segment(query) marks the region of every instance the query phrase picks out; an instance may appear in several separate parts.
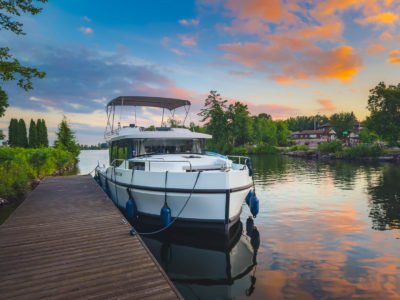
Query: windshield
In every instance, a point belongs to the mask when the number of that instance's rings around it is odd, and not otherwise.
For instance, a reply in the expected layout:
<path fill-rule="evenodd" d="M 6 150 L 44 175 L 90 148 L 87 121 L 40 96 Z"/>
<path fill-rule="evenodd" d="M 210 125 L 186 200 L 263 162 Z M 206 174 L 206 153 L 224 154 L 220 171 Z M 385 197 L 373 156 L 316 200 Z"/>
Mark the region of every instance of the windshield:
<path fill-rule="evenodd" d="M 110 149 L 110 161 L 117 159 L 129 159 L 140 155 L 160 153 L 164 154 L 183 153 L 193 153 L 200 154 L 205 151 L 205 139 L 123 139 L 112 142 Z"/>
<path fill-rule="evenodd" d="M 144 154 L 155 153 L 163 153 L 167 154 L 180 153 L 202 153 L 204 150 L 204 141 L 197 139 L 185 140 L 179 139 L 175 140 L 167 139 L 169 140 L 150 139 L 144 140 L 140 148 L 140 153 L 141 155 L 144 149 Z"/>

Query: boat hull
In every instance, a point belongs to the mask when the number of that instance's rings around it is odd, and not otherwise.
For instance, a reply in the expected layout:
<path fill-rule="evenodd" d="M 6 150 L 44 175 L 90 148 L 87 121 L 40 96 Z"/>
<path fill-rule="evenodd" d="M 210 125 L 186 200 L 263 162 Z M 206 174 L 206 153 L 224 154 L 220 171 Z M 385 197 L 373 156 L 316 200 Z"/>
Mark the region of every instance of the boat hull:
<path fill-rule="evenodd" d="M 200 228 L 217 230 L 221 232 L 227 233 L 232 226 L 239 220 L 240 215 L 245 198 L 252 186 L 251 178 L 240 185 L 242 186 L 229 187 L 229 174 L 222 172 L 216 175 L 227 177 L 219 180 L 228 182 L 226 188 L 215 188 L 210 184 L 211 188 L 202 188 L 207 186 L 207 182 L 201 182 L 199 177 L 198 188 L 193 188 L 196 174 L 190 174 L 192 183 L 188 185 L 179 187 L 179 173 L 169 173 L 168 180 L 171 184 L 167 185 L 167 188 L 161 184 L 143 185 L 138 178 L 143 179 L 144 176 L 149 176 L 151 172 L 142 172 L 141 176 L 137 174 L 130 180 L 124 174 L 118 179 L 114 172 L 109 172 L 98 172 L 102 186 L 106 187 L 110 197 L 113 201 L 120 209 L 124 210 L 128 201 L 133 199 L 137 210 L 136 217 L 143 223 L 162 227 L 160 213 L 161 209 L 166 202 L 171 211 L 171 215 L 172 219 L 177 218 L 173 225 L 179 227 Z M 158 182 L 164 183 L 159 177 Z M 178 183 L 174 185 L 174 180 Z"/>

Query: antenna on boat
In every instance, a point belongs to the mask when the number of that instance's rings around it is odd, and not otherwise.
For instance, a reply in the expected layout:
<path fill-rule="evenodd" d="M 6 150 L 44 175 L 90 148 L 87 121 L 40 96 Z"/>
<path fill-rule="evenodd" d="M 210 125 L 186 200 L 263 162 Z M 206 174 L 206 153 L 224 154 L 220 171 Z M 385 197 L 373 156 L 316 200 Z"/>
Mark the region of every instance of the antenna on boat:
<path fill-rule="evenodd" d="M 182 125 L 184 126 L 186 120 L 190 110 L 191 105 L 190 104 L 188 105 L 184 105 L 184 107 L 186 114 Z"/>
<path fill-rule="evenodd" d="M 137 126 L 136 112 L 136 110 L 137 106 L 134 106 L 135 110 L 135 126 Z"/>

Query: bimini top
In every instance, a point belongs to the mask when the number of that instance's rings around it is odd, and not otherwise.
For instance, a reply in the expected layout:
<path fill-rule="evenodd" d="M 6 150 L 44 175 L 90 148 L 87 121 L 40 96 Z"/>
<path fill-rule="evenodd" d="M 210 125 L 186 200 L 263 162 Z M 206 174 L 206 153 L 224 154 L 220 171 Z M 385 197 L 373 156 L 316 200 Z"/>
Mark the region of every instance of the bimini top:
<path fill-rule="evenodd" d="M 155 97 L 143 96 L 120 96 L 108 102 L 107 107 L 112 106 L 145 106 L 165 108 L 172 110 L 183 106 L 190 105 L 190 101 L 172 98 Z"/>

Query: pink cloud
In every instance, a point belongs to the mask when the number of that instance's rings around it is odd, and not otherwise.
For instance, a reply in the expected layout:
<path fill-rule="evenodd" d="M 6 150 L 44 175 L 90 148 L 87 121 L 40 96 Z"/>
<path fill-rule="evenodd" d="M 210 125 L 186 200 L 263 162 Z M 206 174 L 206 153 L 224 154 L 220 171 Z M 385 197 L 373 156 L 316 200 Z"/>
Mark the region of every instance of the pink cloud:
<path fill-rule="evenodd" d="M 336 109 L 336 108 L 333 104 L 331 100 L 322 99 L 318 99 L 317 102 L 322 106 L 325 111 L 335 111 Z"/>
<path fill-rule="evenodd" d="M 89 27 L 83 27 L 83 26 L 78 29 L 85 34 L 91 34 L 93 33 L 93 29 Z"/>
<path fill-rule="evenodd" d="M 196 46 L 197 44 L 195 40 L 195 36 L 193 35 L 187 35 L 181 34 L 177 37 L 181 40 L 181 44 L 185 46 Z"/>
<path fill-rule="evenodd" d="M 188 26 L 192 25 L 193 26 L 197 26 L 199 24 L 199 20 L 195 19 L 183 19 L 178 21 L 181 25 Z"/>
<path fill-rule="evenodd" d="M 242 71 L 244 72 L 236 71 L 230 71 L 229 74 L 233 76 L 236 76 L 245 77 L 253 75 L 254 73 L 250 71 Z"/>
<path fill-rule="evenodd" d="M 171 48 L 170 51 L 180 56 L 187 55 L 182 51 L 180 50 L 175 48 Z"/>
<path fill-rule="evenodd" d="M 166 48 L 168 47 L 169 43 L 171 40 L 169 37 L 163 37 L 160 42 L 161 45 Z"/>
<path fill-rule="evenodd" d="M 260 104 L 244 103 L 248 105 L 249 110 L 253 115 L 257 115 L 261 113 L 267 113 L 271 115 L 274 119 L 279 119 L 286 118 L 293 115 L 294 114 L 299 111 L 298 109 L 290 106 L 277 104 L 274 103 L 270 104 Z"/>

